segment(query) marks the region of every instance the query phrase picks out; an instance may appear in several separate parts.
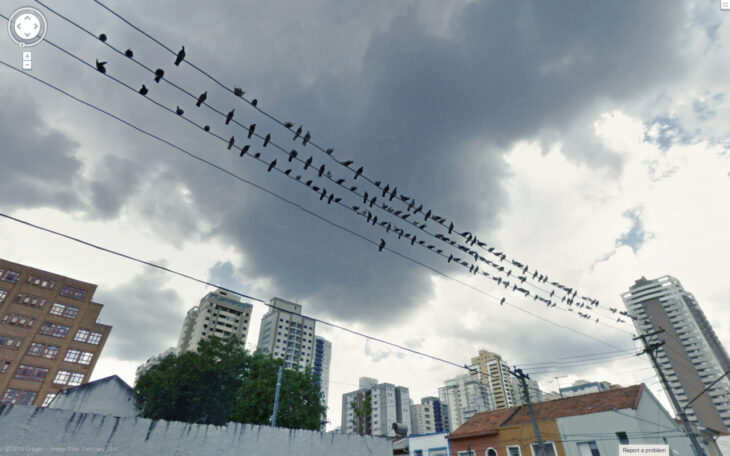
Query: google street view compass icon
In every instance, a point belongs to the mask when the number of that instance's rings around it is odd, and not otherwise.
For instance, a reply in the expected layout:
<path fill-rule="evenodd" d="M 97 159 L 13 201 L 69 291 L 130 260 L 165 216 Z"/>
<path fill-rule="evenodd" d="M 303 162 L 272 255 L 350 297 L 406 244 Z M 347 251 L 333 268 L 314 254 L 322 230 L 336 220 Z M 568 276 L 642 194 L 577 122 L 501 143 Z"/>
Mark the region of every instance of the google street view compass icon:
<path fill-rule="evenodd" d="M 43 14 L 37 9 L 30 7 L 21 7 L 12 13 L 8 22 L 8 31 L 12 40 L 21 47 L 30 47 L 38 44 L 44 39 L 47 29 L 47 23 Z"/>

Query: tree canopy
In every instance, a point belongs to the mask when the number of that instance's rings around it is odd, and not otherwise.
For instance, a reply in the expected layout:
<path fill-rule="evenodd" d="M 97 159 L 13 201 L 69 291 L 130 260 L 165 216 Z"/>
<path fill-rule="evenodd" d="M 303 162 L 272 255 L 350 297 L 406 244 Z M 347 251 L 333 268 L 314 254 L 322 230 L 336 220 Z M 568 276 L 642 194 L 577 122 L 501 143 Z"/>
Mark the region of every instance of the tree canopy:
<path fill-rule="evenodd" d="M 135 388 L 142 416 L 146 418 L 222 425 L 230 421 L 255 424 L 269 424 L 273 409 L 278 367 L 283 364 L 283 360 L 273 359 L 267 354 L 245 352 L 237 339 L 223 340 L 212 338 L 200 342 L 197 351 L 189 351 L 178 356 L 170 355 L 149 369 L 138 379 Z M 321 391 L 316 378 L 309 368 L 303 372 L 288 369 L 283 371 L 276 424 L 282 427 L 319 430 L 325 418 L 325 408 L 320 401 Z"/>

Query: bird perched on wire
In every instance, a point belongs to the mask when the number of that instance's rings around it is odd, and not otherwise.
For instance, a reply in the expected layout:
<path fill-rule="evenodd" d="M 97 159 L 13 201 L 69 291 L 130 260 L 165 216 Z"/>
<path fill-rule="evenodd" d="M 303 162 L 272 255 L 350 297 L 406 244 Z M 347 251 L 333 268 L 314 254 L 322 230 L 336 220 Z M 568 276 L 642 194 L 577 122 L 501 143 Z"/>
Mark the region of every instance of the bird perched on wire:
<path fill-rule="evenodd" d="M 253 107 L 257 107 L 258 101 L 257 99 L 253 99 L 251 102 L 251 104 Z"/>
<path fill-rule="evenodd" d="M 204 131 L 209 132 L 210 130 L 210 126 L 206 125 L 203 127 Z"/>
<path fill-rule="evenodd" d="M 182 110 L 178 105 L 176 108 L 176 114 L 178 115 L 182 115 L 184 114 L 184 110 Z"/>
<path fill-rule="evenodd" d="M 309 141 L 311 138 L 311 134 L 307 131 L 303 138 L 303 146 L 307 146 L 306 145 Z"/>
<path fill-rule="evenodd" d="M 147 95 L 148 91 L 148 90 L 144 84 L 143 84 L 141 88 L 139 89 L 139 93 L 144 96 Z"/>
<path fill-rule="evenodd" d="M 164 74 L 164 70 L 160 68 L 159 68 L 155 70 L 155 77 L 154 79 L 156 83 L 160 83 L 158 82 L 163 78 Z"/>
<path fill-rule="evenodd" d="M 296 131 L 293 140 L 296 140 L 301 134 L 303 129 L 304 128 L 300 125 Z"/>
<path fill-rule="evenodd" d="M 234 144 L 235 142 L 235 137 L 233 136 L 229 139 L 227 149 L 230 150 Z"/>
<path fill-rule="evenodd" d="M 101 33 L 98 37 L 100 41 L 105 42 L 106 42 L 107 38 L 107 35 L 103 33 Z"/>
<path fill-rule="evenodd" d="M 132 50 L 131 49 L 127 49 L 125 52 L 125 56 L 129 58 L 133 58 L 134 55 Z"/>
<path fill-rule="evenodd" d="M 271 139 L 271 134 L 267 134 L 264 140 L 263 147 L 265 147 L 267 146 Z"/>
<path fill-rule="evenodd" d="M 363 167 L 361 166 L 356 172 L 354 178 L 355 180 L 361 175 L 363 171 Z"/>
<path fill-rule="evenodd" d="M 299 153 L 295 150 L 292 150 L 289 154 L 289 156 L 288 161 L 291 162 L 298 154 Z"/>
<path fill-rule="evenodd" d="M 196 103 L 196 107 L 200 107 L 205 101 L 207 98 L 207 91 L 206 91 L 199 96 Z"/>
<path fill-rule="evenodd" d="M 176 59 L 174 63 L 177 67 L 183 61 L 186 55 L 185 49 L 184 46 L 182 46 L 176 57 Z"/>
<path fill-rule="evenodd" d="M 96 67 L 97 71 L 102 72 L 100 73 L 106 74 L 106 70 L 105 66 L 107 62 L 106 61 L 102 62 L 99 62 L 97 59 L 96 62 Z"/>
<path fill-rule="evenodd" d="M 333 148 L 330 148 L 326 150 L 326 152 L 328 155 L 332 155 L 332 154 L 334 150 Z"/>
<path fill-rule="evenodd" d="M 244 145 L 241 150 L 240 155 L 240 157 L 243 157 L 249 149 L 250 147 L 250 145 Z"/>
<path fill-rule="evenodd" d="M 245 92 L 240 88 L 239 87 L 235 87 L 234 90 L 234 95 L 241 97 L 242 97 Z"/>
<path fill-rule="evenodd" d="M 225 124 L 228 125 L 233 118 L 235 109 L 232 109 L 226 116 Z"/>
<path fill-rule="evenodd" d="M 305 163 L 304 170 L 306 170 L 312 163 L 313 159 L 314 158 L 310 156 L 306 161 Z"/>
<path fill-rule="evenodd" d="M 275 158 L 269 165 L 267 171 L 270 172 L 275 166 L 277 162 L 277 161 Z"/>
<path fill-rule="evenodd" d="M 255 130 L 256 126 L 256 124 L 252 124 L 249 126 L 248 133 L 248 138 L 250 139 L 252 136 Z"/>
<path fill-rule="evenodd" d="M 386 243 L 381 237 L 379 247 L 379 251 L 382 251 L 386 244 Z"/>
<path fill-rule="evenodd" d="M 318 174 L 319 177 L 323 177 L 322 176 L 325 170 L 325 166 L 323 163 L 319 169 Z"/>

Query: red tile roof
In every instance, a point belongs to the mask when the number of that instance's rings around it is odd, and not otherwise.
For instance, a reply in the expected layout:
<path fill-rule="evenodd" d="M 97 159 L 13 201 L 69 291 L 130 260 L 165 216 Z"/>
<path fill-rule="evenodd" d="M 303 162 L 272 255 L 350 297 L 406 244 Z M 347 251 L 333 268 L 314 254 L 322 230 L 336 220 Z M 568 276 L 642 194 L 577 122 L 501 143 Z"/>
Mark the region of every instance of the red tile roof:
<path fill-rule="evenodd" d="M 502 409 L 493 411 L 476 413 L 475 415 L 449 435 L 448 434 L 447 439 L 453 439 L 496 433 L 498 428 L 514 413 L 515 409 Z"/>
<path fill-rule="evenodd" d="M 532 404 L 537 421 L 552 420 L 557 418 L 590 414 L 613 410 L 630 409 L 636 409 L 644 389 L 644 384 L 618 389 L 543 402 Z M 517 425 L 531 422 L 527 406 L 522 406 L 517 408 L 478 413 L 448 436 L 448 439 L 496 433 L 499 428 L 505 426 Z"/>

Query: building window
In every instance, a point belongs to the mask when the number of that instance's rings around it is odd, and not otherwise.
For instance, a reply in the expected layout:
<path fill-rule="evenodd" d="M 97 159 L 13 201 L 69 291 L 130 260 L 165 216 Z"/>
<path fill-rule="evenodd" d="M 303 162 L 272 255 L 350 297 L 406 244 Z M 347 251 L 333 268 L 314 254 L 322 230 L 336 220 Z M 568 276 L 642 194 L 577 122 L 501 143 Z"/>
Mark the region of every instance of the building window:
<path fill-rule="evenodd" d="M 67 384 L 69 379 L 71 375 L 71 372 L 62 370 L 59 370 L 56 376 L 53 381 L 53 383 L 64 385 Z"/>
<path fill-rule="evenodd" d="M 50 359 L 55 359 L 59 351 L 59 347 L 50 345 L 46 347 L 44 351 L 43 356 L 44 357 Z"/>
<path fill-rule="evenodd" d="M 68 385 L 73 386 L 77 386 L 81 384 L 83 380 L 84 374 L 80 373 L 71 373 L 71 376 L 69 380 Z"/>
<path fill-rule="evenodd" d="M 57 393 L 48 393 L 45 397 L 42 404 L 42 407 L 48 407 L 53 399 L 56 397 Z"/>
<path fill-rule="evenodd" d="M 4 301 L 8 294 L 5 290 L 0 289 L 0 303 L 2 303 Z"/>
<path fill-rule="evenodd" d="M 35 343 L 32 343 L 27 352 L 28 355 L 33 356 L 41 356 L 42 353 L 45 346 L 43 344 L 37 343 L 33 342 Z"/>
<path fill-rule="evenodd" d="M 486 452 L 486 456 L 498 456 L 498 455 L 497 451 L 493 448 L 488 448 Z"/>
<path fill-rule="evenodd" d="M 476 454 L 474 450 L 471 450 L 467 451 L 458 451 L 458 456 L 476 456 Z"/>
<path fill-rule="evenodd" d="M 74 341 L 85 342 L 86 342 L 90 334 L 90 331 L 82 329 L 79 329 L 74 337 Z"/>
<path fill-rule="evenodd" d="M 421 450 L 414 450 L 414 456 L 423 456 L 423 451 Z"/>
<path fill-rule="evenodd" d="M 616 434 L 620 444 L 623 445 L 628 445 L 629 443 L 629 439 L 626 432 L 617 432 Z"/>
<path fill-rule="evenodd" d="M 50 314 L 55 315 L 61 316 L 63 314 L 65 307 L 65 305 L 58 303 L 54 303 L 50 311 Z"/>
<path fill-rule="evenodd" d="M 60 338 L 65 338 L 70 328 L 66 326 L 62 325 L 54 324 L 48 322 L 44 322 L 39 331 L 42 334 Z"/>
<path fill-rule="evenodd" d="M 519 446 L 508 446 L 507 449 L 507 455 L 510 456 L 521 456 L 521 452 Z"/>
<path fill-rule="evenodd" d="M 81 354 L 80 350 L 68 349 L 66 354 L 64 358 L 64 361 L 75 363 L 77 363 Z"/>
<path fill-rule="evenodd" d="M 3 273 L 1 269 L 0 270 L 1 274 L 0 275 L 0 279 L 4 281 L 12 283 L 16 283 L 17 282 L 20 275 L 20 273 L 15 271 L 7 270 L 6 269 Z"/>
<path fill-rule="evenodd" d="M 36 393 L 31 391 L 26 391 L 12 388 L 8 388 L 0 401 L 0 403 L 4 404 L 8 404 L 29 405 L 35 399 Z"/>
<path fill-rule="evenodd" d="M 544 452 L 544 456 L 556 456 L 555 448 L 553 442 L 544 442 L 543 444 Z M 538 444 L 534 442 L 531 446 L 533 456 L 539 455 L 538 450 Z"/>
<path fill-rule="evenodd" d="M 9 361 L 5 361 L 0 368 L 0 373 L 6 373 L 8 370 L 11 364 Z"/>
<path fill-rule="evenodd" d="M 17 350 L 22 344 L 23 340 L 18 338 L 7 336 L 0 336 L 0 348 L 10 349 L 13 350 Z"/>
<path fill-rule="evenodd" d="M 580 456 L 600 456 L 600 453 L 598 449 L 597 445 L 595 441 L 589 442 L 581 442 L 577 444 Z"/>

